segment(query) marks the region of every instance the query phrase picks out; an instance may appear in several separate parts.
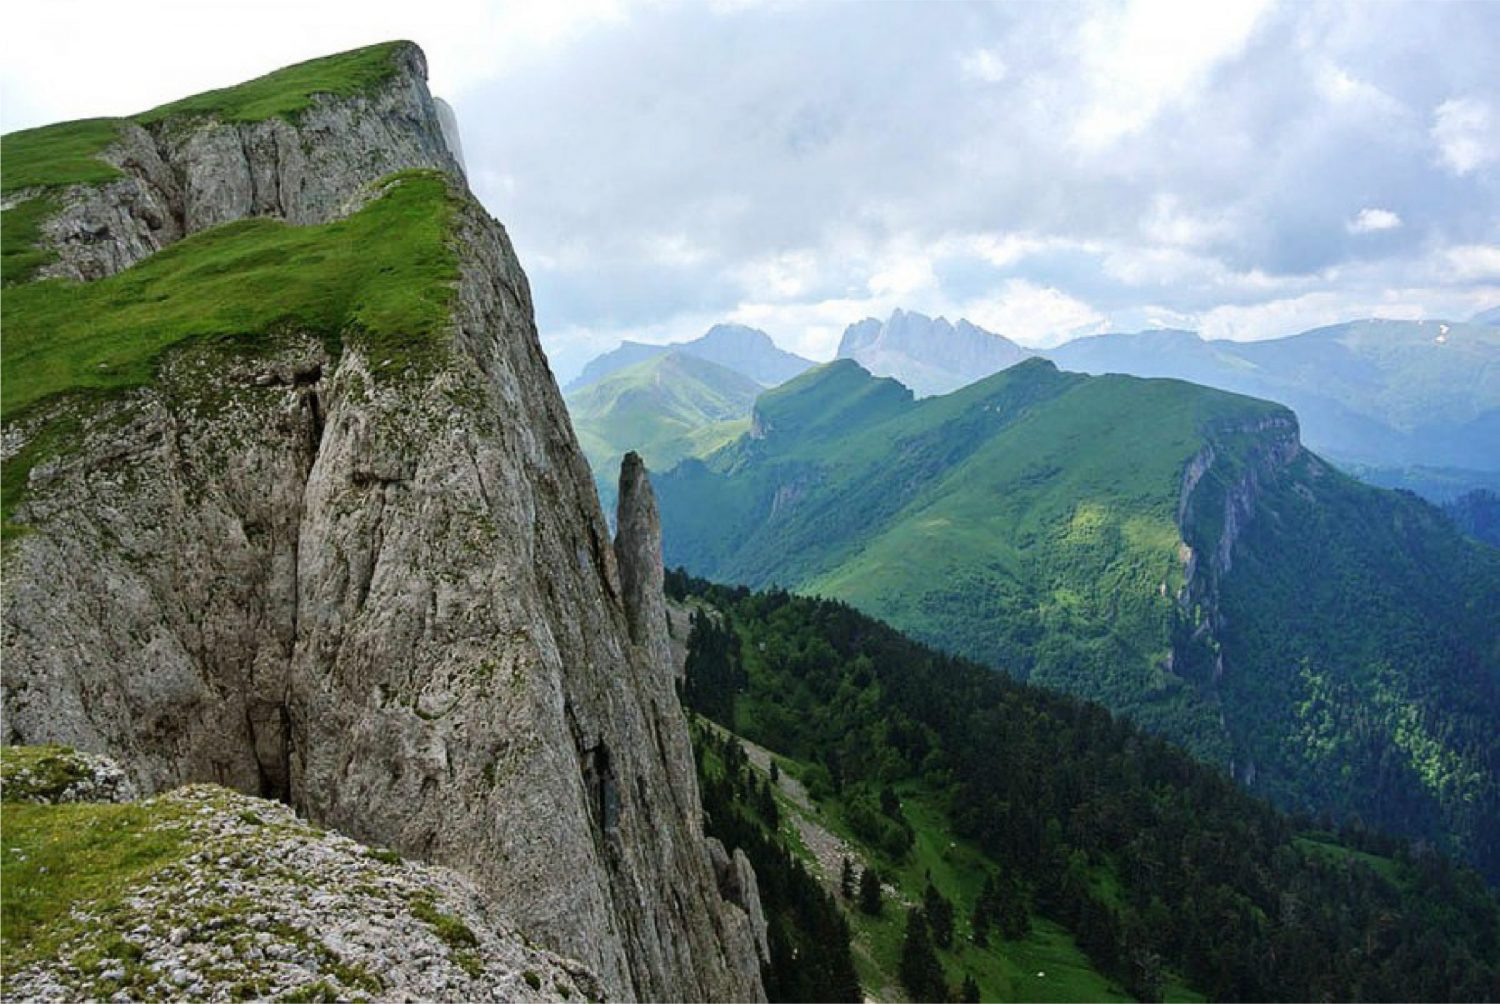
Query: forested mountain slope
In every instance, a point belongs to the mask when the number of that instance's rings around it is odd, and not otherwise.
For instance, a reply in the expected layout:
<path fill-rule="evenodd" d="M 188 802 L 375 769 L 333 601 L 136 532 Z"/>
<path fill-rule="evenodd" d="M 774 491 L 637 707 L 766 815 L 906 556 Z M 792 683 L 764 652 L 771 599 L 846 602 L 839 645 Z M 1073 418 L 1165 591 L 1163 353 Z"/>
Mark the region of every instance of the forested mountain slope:
<path fill-rule="evenodd" d="M 659 478 L 667 561 L 718 579 L 840 597 L 924 640 L 1030 680 L 1103 702 L 1292 807 L 1357 814 L 1371 825 L 1433 839 L 1500 875 L 1500 749 L 1493 739 L 1500 716 L 1500 555 L 1460 534 L 1437 510 L 1412 496 L 1361 486 L 1301 447 L 1294 417 L 1283 407 L 1177 381 L 1071 375 L 1033 359 L 950 395 L 917 401 L 894 381 L 875 379 L 847 360 L 822 367 L 758 399 L 751 435 Z"/>
<path fill-rule="evenodd" d="M 1027 685 L 915 643 L 842 603 L 711 585 L 678 572 L 668 574 L 668 591 L 698 609 L 687 651 L 685 703 L 775 754 L 747 756 L 722 735 L 700 732 L 697 743 L 711 825 L 748 843 L 780 840 L 792 863 L 760 869 L 765 877 L 808 869 L 835 894 L 851 927 L 853 956 L 867 992 L 923 999 L 1050 1000 L 1154 999 L 1301 1000 L 1461 1000 L 1493 997 L 1500 949 L 1500 908 L 1480 877 L 1423 846 L 1276 811 L 1222 775 L 1098 706 Z M 792 915 L 791 937 L 816 925 L 828 931 L 821 946 L 801 940 L 807 975 L 839 972 L 840 933 L 811 908 Z M 810 824 L 838 835 L 851 876 L 804 838 Z"/>

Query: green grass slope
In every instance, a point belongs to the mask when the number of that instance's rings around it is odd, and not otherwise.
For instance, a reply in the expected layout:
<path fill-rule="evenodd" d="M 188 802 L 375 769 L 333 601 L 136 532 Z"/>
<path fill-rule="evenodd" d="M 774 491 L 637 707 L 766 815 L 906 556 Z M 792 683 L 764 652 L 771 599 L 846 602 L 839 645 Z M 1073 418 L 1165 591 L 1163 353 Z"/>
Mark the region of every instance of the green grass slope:
<path fill-rule="evenodd" d="M 0 304 L 5 336 L 0 349 L 0 406 L 6 423 L 59 396 L 115 393 L 149 382 L 160 354 L 187 338 L 213 338 L 253 351 L 257 339 L 284 328 L 323 336 L 336 353 L 346 337 L 364 344 L 375 357 L 393 360 L 382 372 L 394 374 L 431 364 L 441 351 L 458 273 L 456 255 L 448 243 L 454 199 L 444 178 L 434 172 L 408 172 L 388 178 L 383 195 L 349 218 L 318 226 L 294 227 L 267 218 L 239 221 L 193 235 L 114 276 L 86 284 L 49 280 L 9 288 Z M 4 505 L 7 516 L 19 498 L 35 451 L 25 451 L 4 465 Z"/>
<path fill-rule="evenodd" d="M 849 600 L 918 637 L 1033 680 L 1059 686 L 1136 714 L 1202 754 L 1227 762 L 1228 753 L 1214 707 L 1166 669 L 1182 577 L 1176 510 L 1183 465 L 1204 443 L 1206 425 L 1279 414 L 1273 406 L 1176 382 L 1080 377 L 1034 359 L 949 395 L 912 402 L 847 361 L 804 376 L 757 403 L 758 420 L 771 428 L 764 438 L 740 440 L 699 466 L 686 465 L 659 480 L 668 560 L 702 573 L 759 586 L 772 583 Z"/>
<path fill-rule="evenodd" d="M 1220 599 L 1225 630 L 1206 638 L 1198 631 L 1207 613 L 1178 606 L 1186 570 L 1178 507 L 1184 470 L 1199 451 L 1212 444 L 1219 470 L 1240 471 L 1262 445 L 1259 425 L 1290 420 L 1279 406 L 1177 381 L 1071 375 L 1035 359 L 944 397 L 892 402 L 859 417 L 882 383 L 855 369 L 816 371 L 761 399 L 756 412 L 765 432 L 657 478 L 667 562 L 724 580 L 839 597 L 927 642 L 1030 680 L 1102 702 L 1291 806 L 1356 814 L 1372 825 L 1433 839 L 1500 875 L 1497 816 L 1500 751 L 1492 738 L 1500 713 L 1500 557 L 1465 539 L 1420 499 L 1363 487 L 1309 456 L 1261 486 Z M 1210 474 L 1185 517 L 1188 540 L 1205 565 L 1223 530 L 1225 486 Z"/>
<path fill-rule="evenodd" d="M 668 594 L 714 613 L 699 617 L 689 640 L 684 702 L 773 753 L 781 781 L 772 783 L 764 754 L 752 759 L 749 803 L 764 805 L 763 788 L 775 790 L 778 811 L 765 823 L 795 855 L 837 889 L 839 877 L 797 837 L 810 823 L 835 833 L 887 886 L 878 912 L 865 911 L 858 895 L 842 897 L 861 985 L 878 999 L 943 999 L 972 978 L 983 1000 L 1247 999 L 1471 999 L 1489 994 L 1500 956 L 1500 907 L 1479 876 L 1415 846 L 1352 828 L 1336 835 L 1272 809 L 1216 772 L 1096 706 L 1024 684 L 916 644 L 842 603 L 718 586 L 670 572 Z M 946 993 L 914 992 L 902 963 L 913 910 L 928 920 L 951 909 L 952 943 L 935 951 Z"/>
<path fill-rule="evenodd" d="M 227 122 L 255 122 L 278 116 L 292 119 L 311 106 L 315 95 L 349 96 L 371 90 L 390 78 L 396 69 L 395 55 L 404 42 L 387 42 L 290 66 L 233 87 L 206 92 L 123 119 L 101 118 L 65 122 L 6 134 L 0 144 L 0 190 L 7 193 L 29 188 L 58 189 L 77 184 L 102 184 L 120 176 L 119 170 L 99 157 L 116 138 L 122 124 L 129 121 L 146 127 L 173 118 L 214 117 Z M 35 249 L 41 222 L 56 208 L 46 193 L 4 211 L 0 226 L 3 231 L 3 282 L 7 285 L 25 280 L 48 259 Z"/>
<path fill-rule="evenodd" d="M 596 477 L 602 499 L 613 500 L 621 457 L 631 449 L 639 453 L 651 470 L 664 471 L 686 457 L 709 454 L 748 430 L 750 408 L 762 386 L 744 376 L 710 361 L 674 351 L 612 373 L 594 383 L 568 391 L 565 398 L 577 436 Z"/>

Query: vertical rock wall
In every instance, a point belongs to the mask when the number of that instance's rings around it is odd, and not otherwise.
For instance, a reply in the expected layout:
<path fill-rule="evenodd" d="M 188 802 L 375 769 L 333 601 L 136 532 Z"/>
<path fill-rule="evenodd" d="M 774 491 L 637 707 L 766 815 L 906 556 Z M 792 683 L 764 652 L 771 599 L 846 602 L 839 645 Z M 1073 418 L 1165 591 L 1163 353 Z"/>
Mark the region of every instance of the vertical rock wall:
<path fill-rule="evenodd" d="M 589 965 L 614 997 L 689 1000 L 763 998 L 750 912 L 721 896 L 706 847 L 686 725 L 672 687 L 654 501 L 638 461 L 622 473 L 620 536 L 613 544 L 535 330 L 528 286 L 502 227 L 485 214 L 450 170 L 462 202 L 455 237 L 462 267 L 447 362 L 418 376 L 393 377 L 352 346 L 332 358 L 317 339 L 283 332 L 254 353 L 195 342 L 169 353 L 157 382 L 106 403 L 59 402 L 5 428 L 5 458 L 26 449 L 45 421 L 67 411 L 77 432 L 66 453 L 37 463 L 18 518 L 32 529 L 7 545 L 4 591 L 5 741 L 60 742 L 115 755 L 147 791 L 205 779 L 288 800 L 315 822 L 469 873 L 533 939 Z M 212 125 L 203 138 L 179 138 L 192 166 L 176 178 L 187 228 L 256 209 L 291 176 L 265 182 Z M 368 117 L 351 113 L 349 130 L 318 138 L 315 159 L 343 150 L 351 186 L 367 147 Z M 303 222 L 360 193 L 303 183 L 278 212 Z M 427 100 L 417 56 L 392 88 Z M 136 219 L 128 199 L 112 209 Z"/>

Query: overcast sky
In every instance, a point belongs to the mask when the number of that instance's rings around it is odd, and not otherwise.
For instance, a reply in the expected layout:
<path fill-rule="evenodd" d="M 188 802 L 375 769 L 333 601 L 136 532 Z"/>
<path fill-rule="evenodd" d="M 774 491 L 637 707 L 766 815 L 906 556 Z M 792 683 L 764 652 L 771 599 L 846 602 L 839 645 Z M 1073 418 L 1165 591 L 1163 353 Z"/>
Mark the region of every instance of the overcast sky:
<path fill-rule="evenodd" d="M 3 126 L 6 131 L 60 119 L 131 112 L 319 54 L 395 37 L 413 38 L 428 51 L 432 89 L 457 107 L 472 187 L 511 233 L 531 280 L 544 340 L 561 379 L 622 338 L 680 341 L 724 319 L 760 326 L 788 349 L 828 359 L 847 323 L 902 307 L 968 319 L 1033 346 L 1079 334 L 1171 324 L 1218 337 L 1265 338 L 1357 316 L 1462 318 L 1500 301 L 1500 4 L 1108 3 L 1000 5 L 800 2 L 692 4 L 429 2 L 50 2 L 10 5 L 3 17 Z"/>

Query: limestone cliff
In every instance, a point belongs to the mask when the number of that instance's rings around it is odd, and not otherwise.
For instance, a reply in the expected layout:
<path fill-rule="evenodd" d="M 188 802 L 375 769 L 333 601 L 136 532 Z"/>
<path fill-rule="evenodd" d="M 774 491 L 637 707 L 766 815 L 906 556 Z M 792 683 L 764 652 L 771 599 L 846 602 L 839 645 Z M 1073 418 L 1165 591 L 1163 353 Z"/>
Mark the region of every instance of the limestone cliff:
<path fill-rule="evenodd" d="M 150 141 L 128 130 L 113 154 L 131 177 L 64 194 L 62 213 L 42 227 L 49 241 L 63 235 L 54 272 L 88 278 L 126 267 L 182 233 L 256 213 L 313 223 L 381 196 L 374 180 L 396 167 L 444 169 L 455 208 L 450 236 L 460 273 L 441 350 L 422 366 L 404 366 L 353 336 L 338 343 L 288 325 L 254 341 L 188 340 L 162 354 L 151 383 L 109 396 L 61 395 L 29 408 L 3 431 L 6 464 L 26 453 L 32 465 L 14 520 L 28 529 L 7 543 L 3 614 L 6 742 L 61 743 L 116 756 L 146 793 L 204 780 L 288 801 L 312 821 L 470 875 L 530 937 L 589 966 L 612 998 L 753 999 L 763 997 L 750 912 L 722 897 L 705 841 L 686 727 L 673 689 L 660 591 L 660 539 L 643 471 L 628 469 L 614 546 L 535 330 L 528 286 L 504 230 L 469 195 L 426 90 L 420 51 L 400 46 L 397 73 L 370 95 L 319 101 L 298 120 L 229 126 L 209 116 L 174 120 Z M 65 234 L 102 225 L 109 232 L 70 251 Z M 47 430 L 68 429 L 66 449 L 48 449 Z"/>
<path fill-rule="evenodd" d="M 1233 568 L 1235 547 L 1247 522 L 1256 514 L 1263 485 L 1281 476 L 1290 462 L 1302 452 L 1296 418 L 1290 413 L 1224 425 L 1208 431 L 1207 441 L 1189 461 L 1182 474 L 1177 514 L 1184 579 L 1176 597 L 1181 629 L 1175 633 L 1167 667 L 1198 679 L 1211 693 L 1216 691 L 1226 671 L 1225 656 L 1220 636 L 1223 626 L 1221 583 Z M 1236 758 L 1227 766 L 1248 784 L 1254 781 L 1255 766 Z M 1220 728 L 1229 726 L 1221 709 Z"/>
<path fill-rule="evenodd" d="M 213 115 L 153 114 L 119 121 L 116 140 L 101 156 L 118 170 L 120 177 L 101 185 L 76 184 L 53 196 L 62 207 L 42 225 L 42 245 L 57 255 L 38 275 L 87 280 L 113 274 L 186 235 L 226 222 L 256 216 L 270 216 L 301 224 L 325 222 L 343 214 L 369 183 L 404 168 L 434 168 L 462 177 L 454 125 L 446 137 L 442 111 L 426 89 L 426 58 L 417 46 L 404 42 L 392 48 L 395 72 L 371 90 L 345 97 L 314 95 L 310 107 L 295 117 L 272 116 L 253 122 L 223 121 Z"/>
<path fill-rule="evenodd" d="M 1278 476 L 1301 451 L 1297 419 L 1290 412 L 1210 430 L 1204 446 L 1191 458 L 1183 472 L 1176 519 L 1183 538 L 1184 584 L 1177 600 L 1185 610 L 1198 605 L 1211 628 L 1218 615 L 1219 581 L 1232 570 L 1235 545 L 1246 522 L 1253 517 L 1263 482 Z"/>

